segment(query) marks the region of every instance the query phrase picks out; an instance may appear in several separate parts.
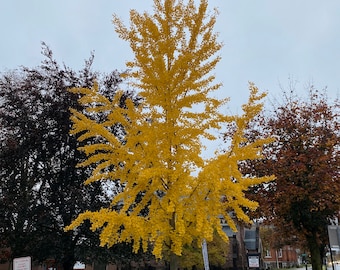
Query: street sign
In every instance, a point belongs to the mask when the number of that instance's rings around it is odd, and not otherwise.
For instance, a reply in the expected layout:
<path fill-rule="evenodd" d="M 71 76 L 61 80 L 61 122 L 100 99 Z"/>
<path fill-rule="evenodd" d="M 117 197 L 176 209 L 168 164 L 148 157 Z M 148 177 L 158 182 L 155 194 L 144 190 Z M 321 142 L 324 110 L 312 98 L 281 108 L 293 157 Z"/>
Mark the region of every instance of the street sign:
<path fill-rule="evenodd" d="M 31 270 L 31 257 L 19 257 L 21 258 L 17 258 L 13 259 L 13 270 Z"/>
<path fill-rule="evenodd" d="M 248 255 L 248 260 L 249 268 L 259 268 L 260 266 L 259 260 L 259 256 L 255 255 Z"/>
<path fill-rule="evenodd" d="M 328 227 L 329 245 L 332 251 L 339 251 L 340 249 L 340 226 L 333 225 L 329 225 Z"/>

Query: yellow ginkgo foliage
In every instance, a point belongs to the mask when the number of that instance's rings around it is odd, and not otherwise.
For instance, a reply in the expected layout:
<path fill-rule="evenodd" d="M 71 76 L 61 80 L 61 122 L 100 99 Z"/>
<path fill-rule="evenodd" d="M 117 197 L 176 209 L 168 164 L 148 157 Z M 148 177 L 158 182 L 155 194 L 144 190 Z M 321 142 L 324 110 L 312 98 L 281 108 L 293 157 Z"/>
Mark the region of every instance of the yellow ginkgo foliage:
<path fill-rule="evenodd" d="M 119 181 L 125 188 L 114 197 L 110 208 L 80 214 L 67 229 L 74 229 L 87 219 L 91 221 L 93 230 L 101 228 L 101 244 L 110 246 L 122 242 L 132 242 L 135 251 L 151 246 L 155 256 L 162 257 L 165 250 L 170 250 L 172 254 L 181 255 L 183 245 L 204 239 L 211 241 L 215 231 L 227 241 L 227 237 L 221 228 L 220 218 L 227 220 L 230 226 L 236 228 L 228 213 L 233 212 L 238 219 L 250 222 L 243 209 L 256 209 L 257 203 L 246 199 L 244 193 L 250 186 L 272 179 L 271 177 L 249 178 L 241 174 L 238 167 L 240 161 L 261 158 L 261 146 L 269 141 L 263 140 L 249 143 L 243 134 L 248 124 L 262 109 L 261 99 L 265 96 L 251 83 L 249 102 L 243 108 L 244 113 L 240 116 L 230 116 L 220 113 L 227 100 L 213 97 L 214 92 L 222 85 L 214 82 L 215 78 L 212 72 L 221 58 L 217 55 L 222 46 L 217 40 L 217 34 L 213 32 L 217 13 L 207 11 L 208 0 L 201 0 L 198 5 L 192 0 L 185 1 L 175 0 L 154 0 L 154 14 L 139 13 L 133 9 L 130 13 L 130 26 L 126 27 L 116 15 L 113 20 L 116 31 L 123 40 L 128 41 L 134 54 L 134 59 L 127 63 L 129 70 L 126 75 L 126 79 L 138 93 L 142 100 L 138 106 L 127 100 L 125 106 L 119 106 L 120 93 L 117 93 L 114 100 L 109 100 L 99 93 L 97 84 L 91 89 L 71 89 L 82 96 L 78 101 L 87 109 L 87 113 L 71 109 L 73 125 L 72 134 L 78 134 L 79 141 L 88 141 L 92 138 L 97 138 L 90 144 L 86 144 L 80 149 L 87 154 L 87 160 L 79 165 L 94 168 L 86 184 L 96 181 Z M 216 152 L 216 157 L 205 159 L 202 155 L 202 140 L 214 141 L 216 138 L 212 130 L 220 130 L 224 125 L 234 122 L 236 128 L 229 147 L 223 152 Z M 111 127 L 118 124 L 125 130 L 119 137 L 111 132 Z M 95 117 L 89 117 L 98 113 L 105 115 L 105 120 L 97 121 Z"/>

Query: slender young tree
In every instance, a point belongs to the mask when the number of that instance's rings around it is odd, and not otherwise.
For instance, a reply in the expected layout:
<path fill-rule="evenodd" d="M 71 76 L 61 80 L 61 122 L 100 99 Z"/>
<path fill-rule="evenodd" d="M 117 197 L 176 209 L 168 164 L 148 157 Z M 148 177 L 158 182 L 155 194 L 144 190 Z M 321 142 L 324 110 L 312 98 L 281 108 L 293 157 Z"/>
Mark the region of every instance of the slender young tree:
<path fill-rule="evenodd" d="M 261 140 L 248 144 L 243 134 L 248 122 L 261 110 L 262 105 L 259 101 L 265 96 L 251 83 L 249 103 L 244 106 L 244 114 L 240 116 L 226 116 L 220 110 L 227 100 L 213 97 L 214 91 L 220 88 L 220 84 L 214 82 L 215 77 L 212 73 L 220 58 L 217 54 L 222 47 L 213 31 L 217 13 L 209 14 L 207 10 L 208 1 L 201 0 L 198 6 L 191 0 L 185 4 L 181 1 L 167 0 L 154 0 L 154 14 L 139 13 L 133 9 L 130 13 L 130 28 L 126 27 L 116 15 L 113 20 L 116 31 L 122 39 L 128 41 L 134 53 L 134 59 L 126 64 L 131 69 L 126 75 L 128 80 L 142 98 L 141 104 L 137 107 L 128 101 L 123 109 L 117 105 L 118 95 L 112 102 L 98 93 L 98 85 L 90 89 L 76 88 L 71 91 L 82 95 L 79 102 L 87 108 L 87 114 L 72 109 L 73 134 L 79 134 L 79 142 L 95 137 L 101 137 L 101 143 L 86 144 L 80 149 L 87 154 L 87 160 L 79 165 L 86 167 L 96 165 L 86 184 L 105 179 L 113 183 L 120 182 L 124 187 L 121 192 L 114 197 L 110 207 L 96 212 L 88 211 L 80 215 L 67 229 L 74 229 L 87 219 L 91 220 L 93 231 L 101 227 L 101 244 L 110 246 L 122 242 L 133 242 L 134 250 L 145 249 L 150 245 L 155 256 L 169 258 L 171 269 L 177 269 L 178 258 L 185 244 L 200 243 L 204 239 L 211 242 L 215 231 L 226 241 L 228 240 L 220 225 L 221 214 L 234 229 L 235 226 L 228 214 L 232 210 L 240 220 L 250 222 L 248 216 L 244 213 L 244 209 L 254 209 L 258 204 L 245 198 L 244 192 L 250 186 L 271 179 L 270 177 L 249 178 L 241 174 L 238 168 L 238 161 L 246 159 L 255 159 L 261 156 L 261 146 L 270 140 Z M 210 159 L 205 159 L 202 155 L 202 138 L 213 142 L 217 137 L 210 131 L 221 128 L 225 124 L 234 121 L 237 128 L 230 142 L 230 148 Z M 121 134 L 112 134 L 108 128 L 116 124 L 122 127 Z M 94 115 L 106 113 L 106 120 L 98 123 Z"/>

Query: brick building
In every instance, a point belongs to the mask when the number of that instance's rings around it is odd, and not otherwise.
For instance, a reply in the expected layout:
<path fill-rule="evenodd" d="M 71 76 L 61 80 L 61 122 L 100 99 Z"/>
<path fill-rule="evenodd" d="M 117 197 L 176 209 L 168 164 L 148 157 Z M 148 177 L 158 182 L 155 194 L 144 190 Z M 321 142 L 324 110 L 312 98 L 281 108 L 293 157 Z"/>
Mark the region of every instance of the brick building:
<path fill-rule="evenodd" d="M 264 267 L 265 269 L 282 268 L 286 268 L 295 267 L 301 264 L 300 255 L 300 250 L 291 246 L 287 245 L 279 249 L 271 248 L 263 250 L 263 261 Z"/>

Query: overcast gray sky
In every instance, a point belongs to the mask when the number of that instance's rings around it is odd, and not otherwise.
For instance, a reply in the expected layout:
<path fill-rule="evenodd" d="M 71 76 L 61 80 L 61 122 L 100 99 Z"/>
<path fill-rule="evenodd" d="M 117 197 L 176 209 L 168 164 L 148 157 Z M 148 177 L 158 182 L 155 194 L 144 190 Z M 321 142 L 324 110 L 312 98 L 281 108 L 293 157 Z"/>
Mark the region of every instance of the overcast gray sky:
<path fill-rule="evenodd" d="M 280 97 L 281 93 L 280 84 L 287 88 L 290 78 L 298 82 L 297 88 L 302 92 L 307 83 L 313 82 L 316 87 L 320 89 L 327 87 L 328 95 L 333 98 L 340 93 L 340 0 L 335 0 L 225 0 L 209 0 L 210 8 L 217 7 L 220 13 L 216 27 L 224 46 L 221 52 L 222 60 L 216 70 L 217 81 L 223 81 L 222 95 L 231 97 L 230 108 L 234 112 L 242 102 L 246 101 L 248 93 L 247 86 L 248 81 L 253 81 L 261 90 L 269 91 L 269 97 Z M 0 71 L 16 68 L 21 65 L 32 67 L 38 65 L 42 59 L 41 52 L 41 41 L 46 42 L 53 51 L 56 59 L 76 69 L 82 67 L 85 59 L 89 57 L 91 51 L 95 52 L 94 69 L 106 72 L 116 69 L 123 70 L 125 61 L 131 59 L 132 55 L 128 44 L 118 39 L 111 22 L 112 14 L 116 13 L 128 24 L 129 9 L 135 9 L 139 11 L 152 10 L 152 0 L 60 0 L 56 1 L 40 0 L 0 0 L 0 32 L 1 36 L 0 49 Z"/>

